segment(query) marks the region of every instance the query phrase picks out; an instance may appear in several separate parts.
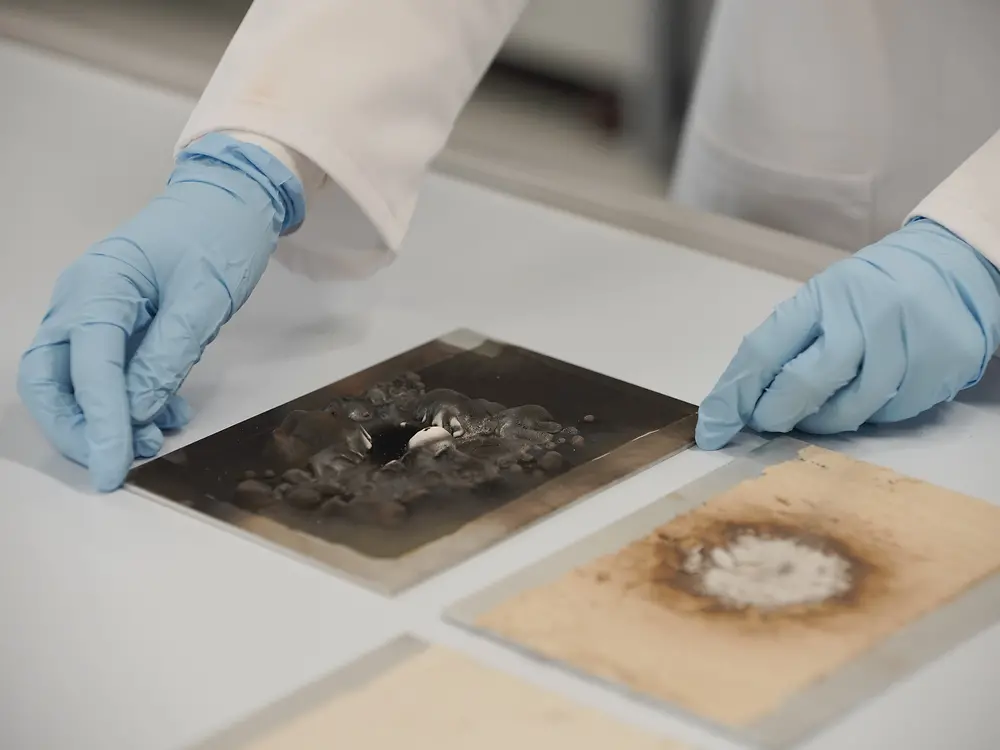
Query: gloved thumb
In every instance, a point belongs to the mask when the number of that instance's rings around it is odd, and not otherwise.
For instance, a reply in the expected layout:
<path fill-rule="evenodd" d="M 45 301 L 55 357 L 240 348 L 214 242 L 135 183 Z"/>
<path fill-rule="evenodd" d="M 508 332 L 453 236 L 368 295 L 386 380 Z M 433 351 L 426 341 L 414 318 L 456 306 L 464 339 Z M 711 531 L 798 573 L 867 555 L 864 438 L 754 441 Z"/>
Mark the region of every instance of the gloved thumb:
<path fill-rule="evenodd" d="M 126 375 L 126 384 L 132 420 L 141 424 L 153 420 L 183 383 L 192 368 L 200 359 L 204 350 L 232 314 L 233 302 L 227 289 L 216 276 L 201 268 L 201 272 L 172 280 L 170 288 L 164 295 L 164 305 L 157 313 L 129 364 Z"/>
<path fill-rule="evenodd" d="M 704 450 L 717 450 L 728 444 L 749 422 L 759 399 L 783 367 L 808 347 L 818 335 L 818 307 L 811 289 L 807 286 L 791 298 L 782 302 L 762 324 L 744 338 L 736 353 L 712 390 L 700 405 L 696 430 L 696 444 Z"/>

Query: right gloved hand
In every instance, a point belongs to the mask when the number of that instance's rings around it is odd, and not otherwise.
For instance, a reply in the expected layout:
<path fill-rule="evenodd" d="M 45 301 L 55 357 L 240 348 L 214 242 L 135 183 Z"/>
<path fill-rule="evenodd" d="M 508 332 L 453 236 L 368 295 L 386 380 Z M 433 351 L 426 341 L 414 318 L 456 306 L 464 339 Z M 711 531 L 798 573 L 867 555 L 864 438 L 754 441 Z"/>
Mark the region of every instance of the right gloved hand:
<path fill-rule="evenodd" d="M 854 431 L 864 423 L 890 423 L 911 418 L 978 382 L 1000 342 L 1000 272 L 966 242 L 935 222 L 921 218 L 815 276 L 755 330 L 747 335 L 725 372 L 700 407 L 695 439 L 702 449 L 722 448 L 745 426 L 760 432 L 784 433 L 796 428 L 816 435 Z"/>
<path fill-rule="evenodd" d="M 107 492 L 121 486 L 135 456 L 152 457 L 163 447 L 163 431 L 182 427 L 189 419 L 187 406 L 174 395 L 221 327 L 244 304 L 261 276 L 281 234 L 295 228 L 304 218 L 305 205 L 302 184 L 280 161 L 261 148 L 218 134 L 209 134 L 182 151 L 164 192 L 132 219 L 92 247 L 59 276 L 50 305 L 33 342 L 22 358 L 18 381 L 19 394 L 49 440 L 66 457 L 89 468 L 94 488 Z"/>

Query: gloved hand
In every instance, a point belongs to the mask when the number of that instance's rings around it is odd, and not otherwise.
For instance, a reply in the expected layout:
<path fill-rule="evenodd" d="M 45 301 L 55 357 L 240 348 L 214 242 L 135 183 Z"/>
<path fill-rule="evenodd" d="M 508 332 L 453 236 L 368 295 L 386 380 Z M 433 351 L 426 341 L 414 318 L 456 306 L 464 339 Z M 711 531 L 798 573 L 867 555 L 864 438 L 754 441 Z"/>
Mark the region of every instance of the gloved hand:
<path fill-rule="evenodd" d="M 911 418 L 978 382 L 1000 340 L 1000 272 L 974 249 L 946 229 L 930 220 L 918 219 L 849 258 L 838 262 L 810 280 L 791 298 L 780 304 L 767 320 L 745 338 L 727 369 L 701 405 L 695 438 L 700 448 L 712 450 L 725 446 L 745 425 L 756 431 L 782 433 L 797 429 L 817 435 L 854 431 L 864 423 L 890 423 Z"/>
<path fill-rule="evenodd" d="M 174 395 L 223 324 L 244 304 L 261 276 L 281 234 L 296 227 L 303 220 L 305 205 L 301 183 L 280 161 L 261 148 L 218 134 L 207 135 L 180 153 L 164 192 L 107 238 L 94 245 L 59 276 L 50 305 L 33 342 L 21 361 L 18 382 L 19 395 L 50 441 L 69 459 L 89 467 L 95 488 L 105 492 L 120 487 L 135 456 L 152 457 L 163 447 L 163 431 L 182 427 L 190 417 L 185 403 Z"/>

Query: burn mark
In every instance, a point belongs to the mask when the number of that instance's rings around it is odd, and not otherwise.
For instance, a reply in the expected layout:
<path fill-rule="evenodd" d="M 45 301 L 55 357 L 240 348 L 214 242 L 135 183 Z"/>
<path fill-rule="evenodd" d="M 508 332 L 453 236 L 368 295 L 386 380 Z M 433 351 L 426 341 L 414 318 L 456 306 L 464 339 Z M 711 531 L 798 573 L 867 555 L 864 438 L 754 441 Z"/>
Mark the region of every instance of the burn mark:
<path fill-rule="evenodd" d="M 886 592 L 892 576 L 892 568 L 885 553 L 859 535 L 830 530 L 839 525 L 836 519 L 793 515 L 779 511 L 771 513 L 763 509 L 744 509 L 744 515 L 726 518 L 701 517 L 694 513 L 668 524 L 641 542 L 642 572 L 627 587 L 648 600 L 680 612 L 713 620 L 747 624 L 792 621 L 816 624 L 825 619 L 868 609 Z M 698 550 L 727 549 L 747 535 L 768 540 L 788 540 L 847 562 L 849 586 L 842 592 L 818 601 L 772 608 L 735 605 L 707 592 L 700 574 L 690 572 L 689 557 Z"/>

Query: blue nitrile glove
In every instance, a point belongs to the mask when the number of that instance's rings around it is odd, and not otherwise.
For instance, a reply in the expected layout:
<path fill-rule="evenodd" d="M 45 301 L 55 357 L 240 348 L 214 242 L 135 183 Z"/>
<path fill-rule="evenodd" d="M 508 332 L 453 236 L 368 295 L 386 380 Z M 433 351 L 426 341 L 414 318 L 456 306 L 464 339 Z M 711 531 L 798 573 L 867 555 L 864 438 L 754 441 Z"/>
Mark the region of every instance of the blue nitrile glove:
<path fill-rule="evenodd" d="M 59 276 L 50 305 L 31 346 L 22 358 L 18 382 L 20 396 L 51 442 L 69 459 L 89 467 L 94 487 L 105 492 L 120 487 L 135 456 L 152 457 L 163 446 L 163 430 L 179 429 L 189 418 L 187 406 L 174 394 L 225 322 L 244 304 L 261 276 L 281 234 L 300 224 L 306 210 L 301 183 L 281 162 L 262 149 L 219 134 L 209 134 L 180 153 L 164 192 L 107 238 L 94 245 Z"/>
<path fill-rule="evenodd" d="M 815 435 L 854 431 L 863 424 L 895 422 L 913 417 L 978 382 L 1000 341 L 1000 272 L 957 236 L 930 220 L 919 219 L 815 276 L 745 339 L 722 377 L 701 405 L 695 438 L 701 448 L 715 450 L 727 444 L 745 425 L 760 432 L 785 433 L 795 428 Z"/>

